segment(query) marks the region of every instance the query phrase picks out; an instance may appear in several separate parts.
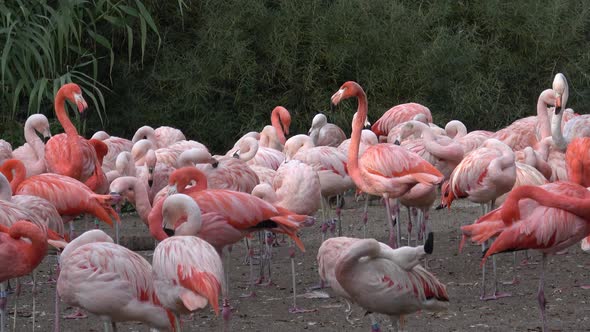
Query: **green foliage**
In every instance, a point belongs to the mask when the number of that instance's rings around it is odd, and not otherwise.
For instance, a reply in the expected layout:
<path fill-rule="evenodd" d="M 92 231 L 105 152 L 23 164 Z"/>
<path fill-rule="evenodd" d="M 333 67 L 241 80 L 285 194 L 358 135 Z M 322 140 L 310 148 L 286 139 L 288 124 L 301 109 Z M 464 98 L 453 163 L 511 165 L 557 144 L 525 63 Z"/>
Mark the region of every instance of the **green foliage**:
<path fill-rule="evenodd" d="M 79 83 L 89 103 L 97 110 L 101 121 L 106 107 L 104 92 L 108 90 L 106 83 L 114 66 L 117 47 L 122 40 L 127 40 L 126 52 L 130 61 L 135 49 L 134 36 L 139 36 L 141 60 L 145 54 L 149 29 L 157 35 L 158 31 L 155 23 L 141 0 L 129 1 L 91 0 L 65 0 L 59 1 L 37 0 L 0 1 L 0 11 L 2 18 L 0 25 L 0 47 L 2 51 L 0 59 L 0 106 L 3 118 L 11 120 L 20 119 L 29 114 L 39 112 L 45 105 L 49 105 L 61 85 L 70 82 Z M 156 49 L 160 41 L 154 39 L 151 42 Z"/>

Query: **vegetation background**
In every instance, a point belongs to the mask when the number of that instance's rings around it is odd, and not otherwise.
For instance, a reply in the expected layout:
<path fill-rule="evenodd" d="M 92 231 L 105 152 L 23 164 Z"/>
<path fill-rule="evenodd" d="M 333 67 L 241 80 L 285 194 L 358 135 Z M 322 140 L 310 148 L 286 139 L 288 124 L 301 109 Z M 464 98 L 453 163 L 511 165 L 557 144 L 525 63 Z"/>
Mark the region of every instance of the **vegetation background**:
<path fill-rule="evenodd" d="M 224 152 L 244 132 L 260 129 L 269 122 L 270 112 L 275 105 L 284 105 L 292 113 L 294 133 L 307 132 L 313 116 L 319 111 L 346 130 L 350 128 L 352 106 L 329 109 L 329 97 L 344 81 L 354 80 L 360 83 L 368 94 L 370 120 L 374 121 L 391 106 L 407 102 L 417 102 L 430 107 L 436 123 L 443 124 L 452 119 L 460 119 L 471 129 L 497 129 L 521 117 L 534 114 L 538 93 L 550 87 L 554 73 L 563 72 L 571 83 L 569 105 L 579 113 L 586 113 L 590 103 L 590 2 L 569 0 L 473 1 L 358 0 L 219 0 L 189 1 L 132 0 L 126 1 L 96 0 L 0 0 L 2 23 L 0 27 L 1 111 L 0 136 L 16 145 L 22 141 L 22 125 L 29 113 L 41 112 L 53 119 L 52 95 L 63 81 L 72 81 L 82 84 L 91 101 L 91 116 L 81 128 L 86 137 L 101 128 L 113 135 L 128 137 L 141 125 L 168 125 L 181 128 L 188 138 L 199 140 L 216 152 Z M 56 124 L 54 132 L 62 131 Z"/>

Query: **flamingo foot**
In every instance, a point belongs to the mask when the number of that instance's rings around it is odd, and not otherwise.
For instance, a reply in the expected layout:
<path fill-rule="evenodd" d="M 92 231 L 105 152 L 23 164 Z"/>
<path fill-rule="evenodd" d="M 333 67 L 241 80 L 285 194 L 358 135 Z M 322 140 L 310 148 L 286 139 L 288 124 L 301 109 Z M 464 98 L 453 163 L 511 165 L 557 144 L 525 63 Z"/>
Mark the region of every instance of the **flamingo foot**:
<path fill-rule="evenodd" d="M 321 279 L 320 283 L 309 288 L 308 291 L 310 291 L 322 289 L 326 287 L 325 284 L 326 283 L 322 280 Z"/>
<path fill-rule="evenodd" d="M 222 317 L 224 321 L 228 321 L 230 320 L 233 308 L 227 303 L 225 303 L 222 307 Z"/>
<path fill-rule="evenodd" d="M 495 300 L 496 300 L 507 297 L 511 297 L 512 295 L 511 293 L 503 292 L 497 292 L 492 295 L 488 296 L 480 297 L 480 300 L 484 301 Z"/>
<path fill-rule="evenodd" d="M 565 249 L 556 253 L 554 254 L 557 255 L 564 255 L 568 254 L 568 249 Z"/>
<path fill-rule="evenodd" d="M 269 278 L 268 281 L 267 281 L 263 283 L 262 282 L 257 284 L 258 285 L 261 287 L 269 287 L 277 285 L 272 281 L 273 280 Z"/>
<path fill-rule="evenodd" d="M 590 285 L 583 285 L 579 287 L 583 289 L 586 290 L 590 290 Z"/>
<path fill-rule="evenodd" d="M 296 307 L 292 307 L 289 309 L 289 313 L 295 314 L 306 313 L 316 312 L 318 310 L 316 309 L 307 309 Z"/>
<path fill-rule="evenodd" d="M 63 316 L 64 319 L 85 319 L 89 317 L 85 314 L 79 309 L 77 309 L 75 313 L 68 315 Z"/>
<path fill-rule="evenodd" d="M 253 291 L 252 291 L 248 294 L 244 294 L 240 295 L 240 298 L 253 298 L 257 297 L 257 294 Z"/>
<path fill-rule="evenodd" d="M 515 277 L 514 276 L 513 280 L 504 282 L 501 283 L 504 285 L 516 285 L 520 284 L 520 281 Z"/>

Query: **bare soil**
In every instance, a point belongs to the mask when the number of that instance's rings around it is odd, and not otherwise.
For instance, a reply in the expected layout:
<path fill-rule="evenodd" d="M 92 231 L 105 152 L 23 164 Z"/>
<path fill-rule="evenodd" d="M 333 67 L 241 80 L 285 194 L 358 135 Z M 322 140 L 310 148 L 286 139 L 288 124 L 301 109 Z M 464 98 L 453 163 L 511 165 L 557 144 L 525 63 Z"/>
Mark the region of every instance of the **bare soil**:
<path fill-rule="evenodd" d="M 450 210 L 431 210 L 431 227 L 435 234 L 435 250 L 428 260 L 429 268 L 447 287 L 450 298 L 450 310 L 440 313 L 420 312 L 407 316 L 405 328 L 409 331 L 540 331 L 540 320 L 536 297 L 540 265 L 517 265 L 518 284 L 501 286 L 503 291 L 511 292 L 513 296 L 493 301 L 479 300 L 481 273 L 480 267 L 481 247 L 468 244 L 462 253 L 458 253 L 459 225 L 473 222 L 481 212 L 479 206 L 466 202 L 459 202 Z M 322 290 L 330 296 L 326 298 L 297 297 L 299 307 L 315 310 L 309 313 L 297 314 L 288 313 L 292 303 L 290 264 L 287 243 L 273 249 L 272 280 L 274 284 L 269 287 L 255 286 L 256 297 L 240 298 L 241 294 L 248 293 L 249 267 L 245 262 L 246 249 L 244 243 L 240 242 L 234 246 L 231 258 L 230 278 L 232 314 L 231 331 L 370 331 L 370 323 L 361 308 L 353 304 L 352 325 L 345 320 L 346 301 L 333 296 L 329 289 Z M 590 284 L 590 257 L 577 245 L 570 248 L 566 254 L 550 257 L 547 265 L 546 282 L 547 311 L 550 330 L 555 331 L 590 331 L 590 290 L 580 287 Z M 295 259 L 297 270 L 297 294 L 307 293 L 309 288 L 318 284 L 316 254 L 321 242 L 320 225 L 316 224 L 302 232 L 301 236 L 306 246 L 306 253 L 297 252 Z M 38 279 L 42 282 L 38 287 L 36 331 L 53 331 L 55 284 L 46 282 L 56 258 L 48 255 L 39 269 Z M 134 214 L 123 217 L 122 225 L 123 243 L 135 249 L 154 246 L 146 227 Z M 221 331 L 222 319 L 208 309 L 194 315 L 193 320 L 183 322 L 183 331 Z M 31 307 L 31 286 L 23 285 L 21 294 L 17 301 L 17 331 L 32 331 Z M 348 199 L 343 214 L 344 236 L 362 237 L 360 226 L 361 205 Z M 388 235 L 388 229 L 383 217 L 385 209 L 379 204 L 370 207 L 367 236 L 386 242 Z M 99 331 L 103 329 L 103 323 L 97 316 L 79 320 L 61 320 L 62 331 Z M 498 255 L 498 279 L 509 282 L 513 277 L 513 254 Z M 119 323 L 118 331 L 149 331 L 148 327 L 139 323 Z M 392 327 L 388 317 L 379 316 L 384 332 Z M 74 309 L 60 303 L 60 315 L 73 313 Z M 406 235 L 407 213 L 402 209 L 402 234 Z M 530 263 L 540 262 L 540 253 L 530 252 Z M 9 313 L 13 315 L 15 295 L 9 297 Z M 151 251 L 140 251 L 151 262 Z M 79 230 L 84 228 L 84 221 L 76 221 Z M 517 263 L 524 259 L 523 253 L 518 253 Z M 28 282 L 31 278 L 25 277 L 22 282 Z M 9 321 L 11 327 L 13 323 L 12 317 Z"/>

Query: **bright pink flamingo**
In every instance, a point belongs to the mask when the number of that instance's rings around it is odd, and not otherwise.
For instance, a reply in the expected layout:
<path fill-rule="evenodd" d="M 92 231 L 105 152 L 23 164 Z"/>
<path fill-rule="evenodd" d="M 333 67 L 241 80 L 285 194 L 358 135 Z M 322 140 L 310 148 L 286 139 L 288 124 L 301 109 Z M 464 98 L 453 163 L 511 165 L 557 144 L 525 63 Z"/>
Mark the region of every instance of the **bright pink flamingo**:
<path fill-rule="evenodd" d="M 433 121 L 430 110 L 426 107 L 417 103 L 407 103 L 394 106 L 383 114 L 372 126 L 371 129 L 380 139 L 380 141 L 384 141 L 382 137 L 387 137 L 390 130 L 397 124 L 411 120 L 413 120 L 416 115 L 423 114 L 426 118 L 426 123 L 432 123 Z"/>
<path fill-rule="evenodd" d="M 393 220 L 390 213 L 389 198 L 397 198 L 404 194 L 418 183 L 435 185 L 443 180 L 442 174 L 433 166 L 415 154 L 395 145 L 389 144 L 378 144 L 368 148 L 363 155 L 359 157 L 359 147 L 361 131 L 367 116 L 368 109 L 366 96 L 362 88 L 355 82 L 347 81 L 331 98 L 333 104 L 337 104 L 342 100 L 353 97 L 358 97 L 358 113 L 352 124 L 352 141 L 348 154 L 348 171 L 358 189 L 372 195 L 382 196 L 385 200 L 387 220 L 390 227 L 390 245 L 395 246 L 394 241 Z M 398 230 L 397 235 L 398 245 L 401 240 L 399 232 L 399 224 L 397 224 Z"/>
<path fill-rule="evenodd" d="M 10 266 L 10 268 L 1 268 L 0 273 L 0 330 L 4 331 L 6 315 L 6 306 L 7 300 L 6 281 L 10 279 L 20 277 L 31 273 L 41 262 L 47 252 L 47 237 L 45 232 L 34 224 L 23 220 L 18 220 L 10 228 L 0 223 L 0 266 L 6 267 Z"/>
<path fill-rule="evenodd" d="M 287 109 L 282 106 L 276 106 L 273 110 L 271 114 L 271 124 L 276 130 L 280 142 L 283 146 L 286 141 L 285 135 L 289 135 L 289 129 L 291 122 L 291 118 L 290 114 Z"/>
<path fill-rule="evenodd" d="M 535 249 L 543 253 L 539 286 L 538 299 L 543 325 L 543 331 L 548 331 L 545 310 L 544 281 L 544 273 L 547 254 L 551 254 L 561 251 L 578 242 L 590 234 L 590 192 L 584 187 L 571 182 L 555 182 L 540 186 L 522 186 L 513 190 L 508 197 L 505 203 L 498 209 L 481 218 L 472 225 L 462 227 L 464 234 L 470 237 L 473 241 L 482 242 L 494 236 L 498 236 L 485 254 L 482 265 L 488 257 L 498 253 L 518 250 Z"/>
<path fill-rule="evenodd" d="M 134 144 L 138 141 L 142 139 L 146 139 L 150 141 L 155 148 L 164 148 L 169 146 L 179 141 L 186 140 L 184 134 L 178 129 L 167 126 L 161 126 L 154 130 L 151 126 L 144 126 L 139 128 L 133 136 L 132 141 Z"/>
<path fill-rule="evenodd" d="M 420 310 L 437 311 L 447 310 L 449 299 L 445 286 L 419 264 L 419 260 L 433 251 L 433 235 L 429 233 L 429 238 L 424 246 L 412 247 L 402 247 L 398 249 L 392 249 L 373 239 L 353 239 L 352 243 L 342 250 L 335 264 L 334 271 L 335 279 L 352 301 L 356 303 L 368 312 L 384 314 L 390 316 L 395 330 L 403 316 Z M 372 326 L 373 331 L 378 330 L 377 326 Z"/>
<path fill-rule="evenodd" d="M 346 139 L 346 135 L 341 128 L 334 124 L 328 123 L 325 115 L 321 113 L 317 113 L 314 117 L 312 121 L 312 125 L 309 130 L 308 134 L 312 139 L 315 146 L 329 146 L 336 147 L 342 143 Z"/>
<path fill-rule="evenodd" d="M 108 154 L 108 147 L 104 142 L 95 139 L 91 139 L 87 142 L 95 149 L 97 158 L 97 162 L 95 165 L 95 170 L 91 177 L 85 181 L 85 185 L 89 187 L 93 192 L 100 194 L 106 194 L 108 190 L 109 183 L 106 174 L 103 172 L 102 165 L 104 157 Z"/>
<path fill-rule="evenodd" d="M 27 176 L 37 175 L 46 172 L 45 159 L 45 143 L 37 136 L 37 132 L 41 133 L 45 139 L 52 137 L 51 136 L 48 119 L 43 114 L 34 114 L 29 116 L 24 127 L 24 134 L 26 143 L 13 151 L 12 158 L 22 160 L 27 170 Z"/>
<path fill-rule="evenodd" d="M 92 139 L 96 139 L 102 141 L 106 144 L 108 148 L 108 152 L 103 160 L 102 167 L 105 173 L 116 169 L 116 160 L 118 156 L 121 152 L 130 152 L 132 148 L 133 144 L 130 140 L 123 138 L 110 135 L 104 131 L 97 131 L 92 137 Z"/>
<path fill-rule="evenodd" d="M 153 275 L 156 292 L 163 306 L 175 313 L 177 324 L 180 325 L 180 314 L 187 314 L 203 308 L 210 304 L 217 314 L 219 310 L 219 293 L 223 283 L 223 266 L 219 255 L 211 245 L 202 239 L 194 236 L 175 236 L 165 239 L 155 248 L 153 262 Z M 188 216 L 188 221 L 176 229 L 181 230 L 191 227 L 190 233 L 198 233 L 201 226 L 200 209 L 196 202 L 191 198 L 182 194 L 176 194 L 166 198 L 163 208 L 164 220 L 162 227 L 170 230 L 179 218 L 184 215 Z"/>
<path fill-rule="evenodd" d="M 565 155 L 566 161 L 566 167 L 569 179 L 569 181 L 579 184 L 585 187 L 590 187 L 590 138 L 586 137 L 582 137 L 580 138 L 574 138 L 569 144 Z"/>
<path fill-rule="evenodd" d="M 60 88 L 55 98 L 55 112 L 58 119 L 64 129 L 65 133 L 56 135 L 49 140 L 45 146 L 45 159 L 47 170 L 50 172 L 63 175 L 68 176 L 83 182 L 90 178 L 95 171 L 97 160 L 96 151 L 87 140 L 80 136 L 68 116 L 65 109 L 65 101 L 66 99 L 77 105 L 78 110 L 81 114 L 87 106 L 79 86 L 73 83 L 69 83 Z"/>
<path fill-rule="evenodd" d="M 109 330 L 108 324 L 116 331 L 115 322 L 138 321 L 158 329 L 169 329 L 173 324 L 172 318 L 160 304 L 155 292 L 151 265 L 140 255 L 122 246 L 115 244 L 107 234 L 100 230 L 92 230 L 82 234 L 66 246 L 60 257 L 61 270 L 57 283 L 57 291 L 62 300 L 69 305 L 83 309 L 102 318 L 105 324 L 105 331 Z"/>

